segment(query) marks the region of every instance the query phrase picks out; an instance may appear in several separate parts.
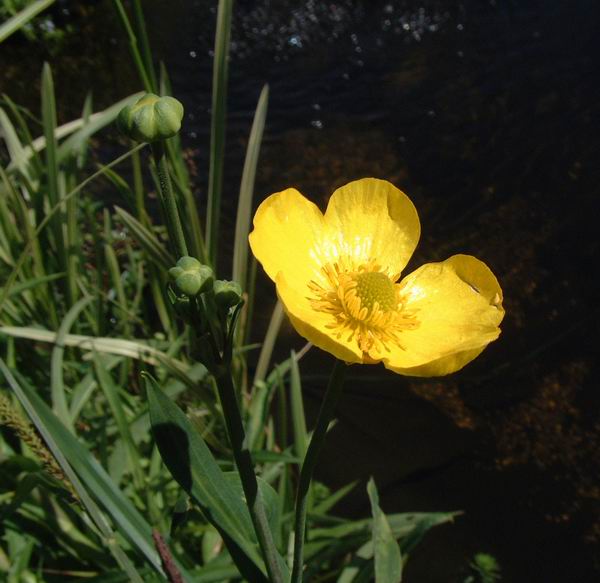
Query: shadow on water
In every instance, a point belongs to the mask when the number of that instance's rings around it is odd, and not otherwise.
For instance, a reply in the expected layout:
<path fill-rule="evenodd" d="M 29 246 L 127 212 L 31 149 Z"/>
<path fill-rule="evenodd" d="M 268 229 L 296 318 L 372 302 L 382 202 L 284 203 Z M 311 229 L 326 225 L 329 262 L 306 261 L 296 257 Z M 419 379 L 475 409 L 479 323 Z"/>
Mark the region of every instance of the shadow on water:
<path fill-rule="evenodd" d="M 271 91 L 268 121 L 257 180 L 256 200 L 287 186 L 297 187 L 323 207 L 334 188 L 350 180 L 369 175 L 389 179 L 410 195 L 421 215 L 422 239 L 408 270 L 458 252 L 475 254 L 493 268 L 503 286 L 507 313 L 501 338 L 463 371 L 447 379 L 417 380 L 400 378 L 375 367 L 352 367 L 346 393 L 319 472 L 334 487 L 375 475 L 384 511 L 464 509 L 466 515 L 428 535 L 407 566 L 407 582 L 462 582 L 467 562 L 475 552 L 490 552 L 498 558 L 507 582 L 585 582 L 594 580 L 600 537 L 600 423 L 598 419 L 599 298 L 597 217 L 600 192 L 598 74 L 600 55 L 596 26 L 600 12 L 597 1 L 523 1 L 505 0 L 288 2 L 238 0 L 233 23 L 224 227 L 231 233 L 244 149 L 259 89 L 267 81 Z M 169 7 L 148 1 L 148 24 L 158 53 L 167 63 L 176 93 L 186 104 L 186 140 L 201 199 L 206 188 L 211 66 L 215 2 L 170 1 Z M 97 2 L 95 16 L 97 43 L 116 47 L 102 53 L 98 74 L 83 76 L 106 103 L 138 88 L 127 66 L 126 46 L 110 18 L 110 3 Z M 308 411 L 315 414 L 330 361 L 313 350 L 302 363 Z M 365 488 L 358 488 L 340 509 L 352 516 L 369 513 Z M 301 342 L 288 327 L 277 357 L 283 358 Z M 271 285 L 262 279 L 258 289 L 265 298 L 275 298 Z M 75 75 L 57 61 L 63 81 Z M 258 314 L 257 339 L 269 314 Z"/>

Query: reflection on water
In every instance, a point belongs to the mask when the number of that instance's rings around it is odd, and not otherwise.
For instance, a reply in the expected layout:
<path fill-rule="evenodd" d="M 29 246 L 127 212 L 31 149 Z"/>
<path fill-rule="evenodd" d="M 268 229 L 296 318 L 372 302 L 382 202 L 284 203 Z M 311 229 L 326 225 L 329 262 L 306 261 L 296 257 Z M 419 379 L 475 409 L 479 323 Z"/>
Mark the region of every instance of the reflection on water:
<path fill-rule="evenodd" d="M 460 569 L 471 552 L 488 551 L 497 555 L 508 581 L 588 581 L 600 536 L 600 494 L 596 479 L 600 472 L 598 307 L 599 285 L 595 270 L 599 250 L 596 221 L 600 183 L 598 164 L 598 46 L 595 24 L 600 16 L 597 2 L 482 0 L 448 1 L 302 1 L 238 0 L 233 21 L 225 227 L 231 230 L 245 144 L 259 90 L 266 81 L 271 86 L 269 114 L 256 191 L 257 199 L 292 185 L 324 207 L 328 195 L 339 185 L 367 175 L 388 179 L 408 193 L 419 210 L 425 233 L 413 260 L 414 266 L 459 252 L 475 254 L 491 266 L 504 287 L 506 312 L 502 337 L 462 373 L 445 380 L 406 381 L 373 367 L 354 370 L 329 451 L 342 447 L 347 454 L 330 457 L 321 474 L 336 485 L 375 473 L 386 511 L 464 508 L 468 513 L 452 527 L 433 534 L 408 565 L 416 582 L 460 580 Z M 167 63 L 175 90 L 187 107 L 187 141 L 198 176 L 198 195 L 205 193 L 215 1 L 146 1 L 149 28 L 158 53 Z M 138 88 L 129 68 L 125 42 L 111 15 L 111 2 L 99 2 L 73 16 L 95 46 L 89 49 L 77 36 L 68 41 L 57 65 L 59 86 L 71 88 L 70 111 L 78 111 L 86 86 L 93 85 L 99 103 L 107 103 Z M 20 82 L 1 89 L 29 100 L 33 92 L 13 63 L 3 76 Z M 365 496 L 358 491 L 345 510 L 364 514 L 368 511 Z M 320 378 L 306 385 L 309 405 L 319 403 Z M 17 48 L 35 71 L 44 53 Z M 262 280 L 259 290 L 273 298 L 271 285 Z M 281 355 L 299 340 L 290 333 Z M 321 363 L 312 353 L 305 367 Z M 422 398 L 414 400 L 407 386 Z"/>

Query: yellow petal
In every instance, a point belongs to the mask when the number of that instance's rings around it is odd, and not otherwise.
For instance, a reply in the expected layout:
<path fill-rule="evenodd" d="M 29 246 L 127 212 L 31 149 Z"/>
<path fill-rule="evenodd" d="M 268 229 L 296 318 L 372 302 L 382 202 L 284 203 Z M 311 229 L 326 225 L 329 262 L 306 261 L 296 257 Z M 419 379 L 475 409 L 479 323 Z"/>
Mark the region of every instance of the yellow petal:
<path fill-rule="evenodd" d="M 358 264 L 374 260 L 392 275 L 401 273 L 408 262 L 418 242 L 420 234 L 420 225 L 417 211 L 408 197 L 388 181 L 371 178 L 364 178 L 350 183 L 336 190 L 332 196 L 325 214 L 325 220 L 330 238 L 337 248 L 340 255 L 354 258 Z"/>
<path fill-rule="evenodd" d="M 313 278 L 321 278 L 320 266 L 314 258 L 314 249 L 318 248 L 324 234 L 324 223 L 323 216 L 319 208 L 294 189 L 287 190 L 271 195 L 261 203 L 254 217 L 254 229 L 249 236 L 249 242 L 253 253 L 271 279 L 275 281 L 279 272 L 284 272 L 288 281 L 298 286 L 305 285 Z"/>
<path fill-rule="evenodd" d="M 298 333 L 316 346 L 332 354 L 337 358 L 349 363 L 360 363 L 363 359 L 363 355 L 355 341 L 349 343 L 345 337 L 337 338 L 335 331 L 330 327 L 333 320 L 331 315 L 316 311 L 312 308 L 306 294 L 298 291 L 295 286 L 289 284 L 283 272 L 280 272 L 276 280 L 277 293 L 292 324 Z"/>
<path fill-rule="evenodd" d="M 398 373 L 417 376 L 435 376 L 448 374 L 456 371 L 478 356 L 488 343 L 496 339 L 500 333 L 499 325 L 504 315 L 502 304 L 502 291 L 495 276 L 485 264 L 474 257 L 466 255 L 456 255 L 443 262 L 426 264 L 405 278 L 401 283 L 406 302 L 404 308 L 414 314 L 419 323 L 416 329 L 403 331 L 400 336 L 401 347 L 392 347 L 391 353 L 381 352 L 380 356 L 386 367 Z"/>

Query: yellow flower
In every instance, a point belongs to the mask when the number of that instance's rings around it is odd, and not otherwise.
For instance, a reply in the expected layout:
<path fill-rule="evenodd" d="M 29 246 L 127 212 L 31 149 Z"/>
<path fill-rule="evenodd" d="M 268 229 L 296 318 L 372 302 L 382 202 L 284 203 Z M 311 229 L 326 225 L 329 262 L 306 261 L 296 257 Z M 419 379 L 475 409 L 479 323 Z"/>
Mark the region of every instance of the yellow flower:
<path fill-rule="evenodd" d="M 502 291 L 495 276 L 485 264 L 470 255 L 455 255 L 443 262 L 426 264 L 400 280 L 400 276 L 416 246 L 420 235 L 420 223 L 415 207 L 406 195 L 387 181 L 367 178 L 344 185 L 333 193 L 325 214 L 293 188 L 271 195 L 259 207 L 254 218 L 254 228 L 249 238 L 252 251 L 276 286 L 278 295 L 295 329 L 310 342 L 348 363 L 382 363 L 389 369 L 401 374 L 420 376 L 444 375 L 458 370 L 481 353 L 485 346 L 498 337 L 503 316 Z"/>

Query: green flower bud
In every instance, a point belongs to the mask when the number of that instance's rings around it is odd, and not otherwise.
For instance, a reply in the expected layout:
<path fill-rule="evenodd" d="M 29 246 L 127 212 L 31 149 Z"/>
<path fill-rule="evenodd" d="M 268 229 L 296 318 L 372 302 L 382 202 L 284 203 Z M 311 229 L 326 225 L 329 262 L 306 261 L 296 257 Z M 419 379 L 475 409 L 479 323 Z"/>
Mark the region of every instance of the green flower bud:
<path fill-rule="evenodd" d="M 214 275 L 211 268 L 201 263 L 194 257 L 186 256 L 179 259 L 175 267 L 169 269 L 169 274 L 179 292 L 189 296 L 194 296 L 205 291 L 211 287 L 214 279 Z"/>
<path fill-rule="evenodd" d="M 182 105 L 177 99 L 167 96 L 161 97 L 149 93 L 140 98 L 135 104 L 129 105 L 122 109 L 117 118 L 117 124 L 123 133 L 134 140 L 140 142 L 153 142 L 167 139 L 177 134 L 181 126 L 184 111 Z"/>
<path fill-rule="evenodd" d="M 220 280 L 215 280 L 213 288 L 216 302 L 218 307 L 224 310 L 226 310 L 239 304 L 242 300 L 242 291 L 241 287 L 237 282 Z"/>

